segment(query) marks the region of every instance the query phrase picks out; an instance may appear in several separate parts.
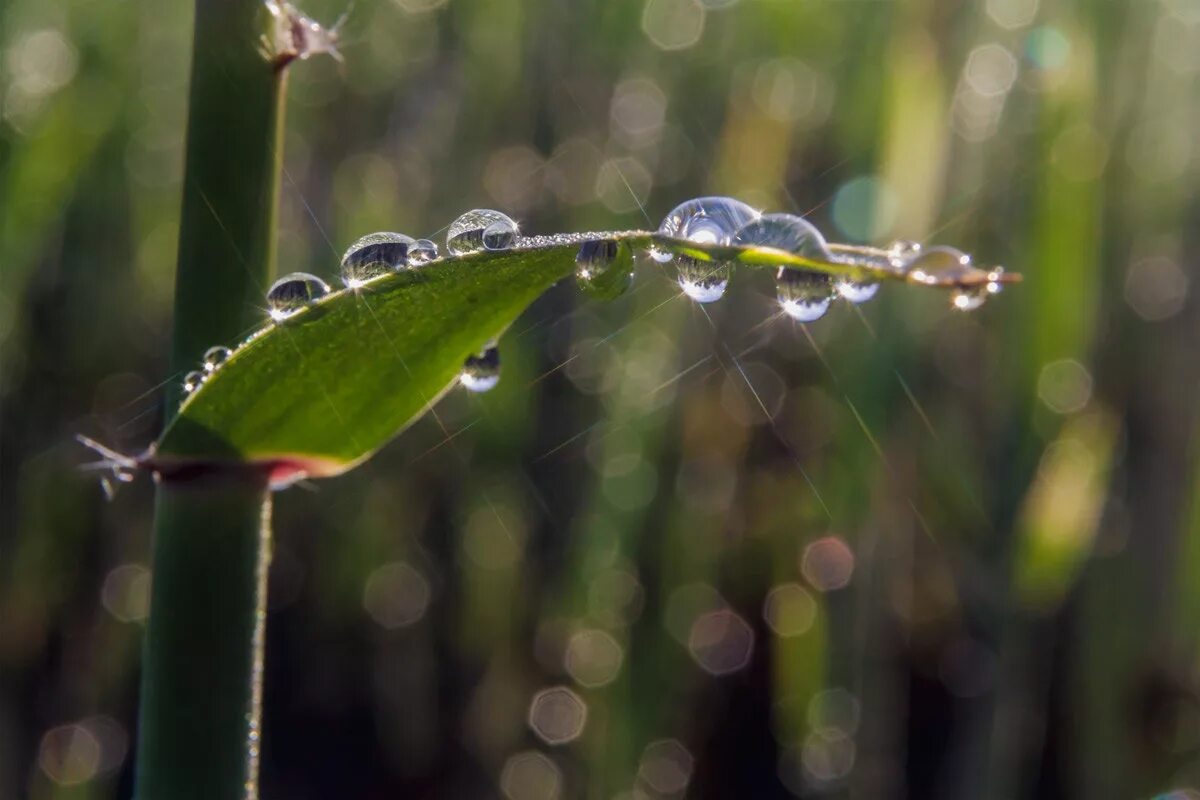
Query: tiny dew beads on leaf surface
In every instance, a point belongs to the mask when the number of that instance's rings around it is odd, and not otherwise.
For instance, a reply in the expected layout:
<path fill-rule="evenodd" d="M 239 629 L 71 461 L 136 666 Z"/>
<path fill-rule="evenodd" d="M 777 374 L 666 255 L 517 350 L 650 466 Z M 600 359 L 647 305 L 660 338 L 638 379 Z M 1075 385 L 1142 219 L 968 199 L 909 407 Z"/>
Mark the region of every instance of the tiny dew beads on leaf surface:
<path fill-rule="evenodd" d="M 655 231 L 619 231 L 523 236 L 514 220 L 498 211 L 478 209 L 463 214 L 448 228 L 447 257 L 439 258 L 435 243 L 391 232 L 366 235 L 349 247 L 339 266 L 345 290 L 334 291 L 318 276 L 295 272 L 276 281 L 267 293 L 269 323 L 234 349 L 212 348 L 199 369 L 185 378 L 189 391 L 176 417 L 146 454 L 119 462 L 122 476 L 134 467 L 148 469 L 169 480 L 208 470 L 265 469 L 280 486 L 303 476 L 336 475 L 365 460 L 457 384 L 475 392 L 491 390 L 500 378 L 500 353 L 494 343 L 529 304 L 561 279 L 573 275 L 590 296 L 618 297 L 632 278 L 634 249 L 646 250 L 660 264 L 674 263 L 682 293 L 703 304 L 721 299 L 736 268 L 771 270 L 778 303 L 785 315 L 800 322 L 818 321 L 838 298 L 855 304 L 869 301 L 884 280 L 951 289 L 953 308 L 970 311 L 1020 276 L 997 267 L 983 269 L 958 250 L 899 241 L 886 248 L 829 244 L 809 221 L 791 214 L 764 214 L 732 198 L 704 197 L 678 205 Z"/>

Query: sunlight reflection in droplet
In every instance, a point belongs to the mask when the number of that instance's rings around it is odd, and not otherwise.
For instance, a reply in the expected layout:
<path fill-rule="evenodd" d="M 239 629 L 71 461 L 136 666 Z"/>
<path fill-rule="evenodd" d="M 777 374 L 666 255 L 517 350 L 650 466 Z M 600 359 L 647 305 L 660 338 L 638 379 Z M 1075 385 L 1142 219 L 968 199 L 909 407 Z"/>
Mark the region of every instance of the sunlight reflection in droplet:
<path fill-rule="evenodd" d="M 852 577 L 855 565 L 855 556 L 843 539 L 836 536 L 826 536 L 811 543 L 805 548 L 801 562 L 801 570 L 803 575 L 814 588 L 823 592 L 841 589 L 848 585 Z"/>
<path fill-rule="evenodd" d="M 578 738 L 583 731 L 587 716 L 587 706 L 581 697 L 569 688 L 558 686 L 539 691 L 532 700 L 528 714 L 528 725 L 546 743 L 552 745 L 561 745 Z"/>
<path fill-rule="evenodd" d="M 719 609 L 698 616 L 691 627 L 688 643 L 689 652 L 700 667 L 710 674 L 718 676 L 726 675 L 740 670 L 748 664 L 752 655 L 755 637 L 754 631 L 744 619 L 730 609 Z"/>

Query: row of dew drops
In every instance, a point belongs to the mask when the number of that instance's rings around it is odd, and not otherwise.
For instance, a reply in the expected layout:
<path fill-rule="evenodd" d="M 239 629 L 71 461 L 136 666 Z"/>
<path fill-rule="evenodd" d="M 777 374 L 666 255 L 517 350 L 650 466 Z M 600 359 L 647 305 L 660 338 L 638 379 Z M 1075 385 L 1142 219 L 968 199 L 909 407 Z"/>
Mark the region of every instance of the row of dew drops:
<path fill-rule="evenodd" d="M 846 258 L 833 253 L 820 232 L 804 218 L 786 213 L 762 213 L 747 204 L 729 197 L 704 197 L 686 201 L 670 211 L 657 230 L 663 236 L 717 246 L 766 246 L 815 260 L 835 263 Z M 576 273 L 582 288 L 608 300 L 622 293 L 632 282 L 631 264 L 621 264 L 617 240 L 576 235 L 521 238 L 517 222 L 499 211 L 478 209 L 461 214 L 448 228 L 446 247 L 452 256 L 487 251 L 503 251 L 522 245 L 580 243 Z M 352 291 L 383 275 L 423 266 L 439 258 L 437 243 L 392 232 L 377 232 L 361 237 L 347 249 L 340 263 L 341 282 Z M 776 273 L 777 300 L 783 313 L 800 322 L 814 322 L 825 315 L 836 297 L 860 305 L 876 295 L 879 283 L 782 266 Z M 886 250 L 886 263 L 917 282 L 932 284 L 955 280 L 977 270 L 968 255 L 944 245 L 926 249 L 916 242 L 897 240 Z M 704 261 L 652 245 L 649 255 L 659 263 L 676 262 L 678 282 L 683 293 L 698 303 L 711 303 L 724 296 L 732 273 L 733 263 Z M 268 314 L 280 323 L 330 293 L 331 287 L 316 275 L 296 271 L 277 280 L 267 292 Z M 494 341 L 465 361 L 458 382 L 472 392 L 486 392 L 499 384 L 500 356 Z M 1002 288 L 998 275 L 989 274 L 988 280 L 976 286 L 955 288 L 951 304 L 959 310 L 973 310 Z M 231 356 L 230 348 L 218 346 L 206 351 L 201 369 L 189 372 L 182 381 L 185 394 L 191 394 Z"/>

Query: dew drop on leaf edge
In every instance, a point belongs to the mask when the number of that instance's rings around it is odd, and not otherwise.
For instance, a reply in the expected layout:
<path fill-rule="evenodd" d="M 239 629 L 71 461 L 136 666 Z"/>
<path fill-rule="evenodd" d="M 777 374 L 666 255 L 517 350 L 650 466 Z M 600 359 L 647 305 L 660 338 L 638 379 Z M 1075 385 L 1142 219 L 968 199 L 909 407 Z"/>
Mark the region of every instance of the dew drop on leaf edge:
<path fill-rule="evenodd" d="M 194 370 L 187 373 L 183 378 L 182 387 L 185 394 L 190 394 L 196 391 L 202 384 L 206 377 L 203 371 Z"/>
<path fill-rule="evenodd" d="M 340 274 L 343 284 L 349 288 L 355 288 L 371 279 L 408 266 L 411 249 L 415 241 L 411 236 L 393 232 L 375 232 L 361 237 L 348 247 L 343 256 L 340 265 Z"/>
<path fill-rule="evenodd" d="M 408 262 L 410 266 L 416 266 L 424 264 L 434 260 L 438 258 L 438 247 L 436 243 L 428 239 L 418 239 L 409 247 Z"/>
<path fill-rule="evenodd" d="M 488 209 L 474 209 L 461 215 L 449 225 L 446 242 L 449 253 L 456 256 L 483 251 L 501 251 L 509 249 L 515 244 L 519 230 L 515 221 L 501 212 Z"/>
<path fill-rule="evenodd" d="M 277 321 L 283 320 L 330 293 L 330 287 L 322 279 L 308 273 L 294 272 L 280 278 L 271 285 L 266 298 L 271 318 Z"/>
<path fill-rule="evenodd" d="M 215 346 L 210 348 L 204 353 L 203 360 L 203 370 L 208 373 L 214 373 L 233 354 L 230 348 L 222 346 Z"/>

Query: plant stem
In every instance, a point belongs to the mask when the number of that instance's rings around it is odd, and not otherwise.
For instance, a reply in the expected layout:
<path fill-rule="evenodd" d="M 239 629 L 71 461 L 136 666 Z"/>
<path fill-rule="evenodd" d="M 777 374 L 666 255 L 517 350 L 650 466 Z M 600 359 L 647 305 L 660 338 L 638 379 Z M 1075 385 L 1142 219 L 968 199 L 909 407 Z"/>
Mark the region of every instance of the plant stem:
<path fill-rule="evenodd" d="M 135 793 L 139 800 L 256 798 L 266 581 L 270 547 L 270 497 L 266 477 L 250 471 L 160 482 L 156 504 L 152 599 L 144 656 Z M 170 371 L 178 376 L 195 367 L 208 346 L 234 343 L 261 320 L 262 298 L 273 269 L 280 168 L 285 71 L 270 64 L 259 51 L 265 16 L 261 0 L 196 0 L 184 183 Z M 177 382 L 168 391 L 167 419 L 174 417 L 182 393 Z"/>
<path fill-rule="evenodd" d="M 146 637 L 137 766 L 137 796 L 143 800 L 219 799 L 256 797 L 267 570 L 269 559 L 270 497 L 265 478 L 256 482 L 241 475 L 216 475 L 197 480 L 163 484 L 157 498 L 152 612 Z"/>

